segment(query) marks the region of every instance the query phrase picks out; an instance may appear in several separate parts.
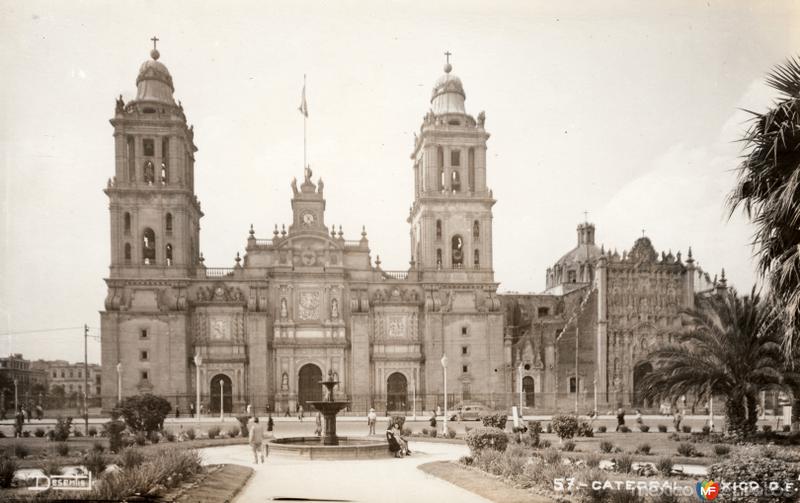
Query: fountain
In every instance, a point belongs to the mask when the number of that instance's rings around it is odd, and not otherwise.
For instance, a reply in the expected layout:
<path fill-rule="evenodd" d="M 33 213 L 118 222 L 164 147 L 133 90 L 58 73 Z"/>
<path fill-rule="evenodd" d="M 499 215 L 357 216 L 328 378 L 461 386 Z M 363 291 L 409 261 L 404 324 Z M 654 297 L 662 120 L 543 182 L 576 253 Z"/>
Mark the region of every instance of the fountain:
<path fill-rule="evenodd" d="M 314 437 L 291 437 L 277 438 L 268 442 L 271 454 L 300 456 L 312 459 L 369 459 L 385 457 L 389 456 L 388 446 L 385 440 L 339 437 L 336 432 L 336 417 L 339 411 L 349 405 L 349 401 L 336 401 L 333 389 L 340 382 L 334 379 L 333 372 L 329 371 L 326 380 L 318 382 L 324 387 L 322 400 L 308 402 L 323 415 L 324 421 L 322 438 Z"/>

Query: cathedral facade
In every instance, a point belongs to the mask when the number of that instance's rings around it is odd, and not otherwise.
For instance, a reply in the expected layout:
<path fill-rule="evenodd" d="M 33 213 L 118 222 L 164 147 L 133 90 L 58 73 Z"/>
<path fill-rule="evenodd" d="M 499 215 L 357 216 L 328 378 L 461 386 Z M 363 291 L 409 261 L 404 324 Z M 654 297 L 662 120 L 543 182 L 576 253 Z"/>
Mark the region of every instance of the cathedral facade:
<path fill-rule="evenodd" d="M 350 400 L 353 413 L 365 413 L 371 406 L 382 411 L 428 411 L 442 405 L 445 386 L 450 404 L 480 402 L 491 408 L 518 404 L 544 410 L 582 406 L 636 403 L 635 381 L 650 369 L 643 356 L 676 325 L 680 308 L 691 306 L 704 276 L 690 256 L 657 255 L 648 238 L 640 238 L 628 253 L 607 252 L 594 244 L 594 226 L 587 223 L 578 226 L 578 246 L 547 271 L 547 291 L 537 295 L 499 294 L 493 271 L 492 208 L 495 203 L 487 182 L 485 114 L 469 115 L 465 108 L 465 90 L 448 62 L 435 86 L 411 153 L 415 197 L 407 219 L 410 229 L 410 267 L 402 271 L 384 270 L 371 249 L 365 232 L 351 240 L 325 222 L 325 184 L 306 167 L 301 178 L 286 185 L 294 217 L 289 227 L 275 227 L 270 238 L 257 237 L 251 227 L 245 253 L 232 268 L 207 267 L 200 251 L 201 206 L 193 188 L 196 146 L 182 106 L 174 100 L 172 78 L 156 49 L 138 71 L 136 98 L 126 103 L 119 97 L 114 115 L 115 169 L 105 191 L 109 198 L 111 259 L 105 308 L 101 313 L 103 407 L 112 408 L 119 396 L 148 392 L 164 396 L 185 411 L 198 393 L 208 410 L 240 411 L 246 404 L 280 413 L 321 398 L 320 379 L 329 373 L 337 379 L 336 397 Z"/>

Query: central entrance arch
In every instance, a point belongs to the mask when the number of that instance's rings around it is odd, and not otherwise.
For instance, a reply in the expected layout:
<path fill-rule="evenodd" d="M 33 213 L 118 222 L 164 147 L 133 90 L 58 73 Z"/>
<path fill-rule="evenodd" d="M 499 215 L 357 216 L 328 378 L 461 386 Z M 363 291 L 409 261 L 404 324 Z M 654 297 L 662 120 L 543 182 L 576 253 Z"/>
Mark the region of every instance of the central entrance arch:
<path fill-rule="evenodd" d="M 322 381 L 322 370 L 316 365 L 308 363 L 300 368 L 298 382 L 298 405 L 302 405 L 307 412 L 313 408 L 306 402 L 311 401 L 322 401 L 322 386 L 319 381 Z"/>
<path fill-rule="evenodd" d="M 652 365 L 648 362 L 642 362 L 634 367 L 633 378 L 633 398 L 632 403 L 634 407 L 638 407 L 647 408 L 651 406 L 650 402 L 643 399 L 642 394 L 642 386 L 641 384 L 642 380 L 645 376 L 653 371 Z"/>
<path fill-rule="evenodd" d="M 220 401 L 222 404 L 223 412 L 228 413 L 232 412 L 232 385 L 231 380 L 226 374 L 217 374 L 211 379 L 210 386 L 210 399 L 211 397 L 210 408 L 211 412 L 216 413 L 220 413 Z M 220 399 L 222 395 L 222 401 Z"/>
<path fill-rule="evenodd" d="M 522 381 L 522 386 L 524 394 L 525 402 L 525 407 L 534 407 L 535 403 L 535 392 L 534 381 L 533 377 L 529 376 L 525 376 Z"/>
<path fill-rule="evenodd" d="M 387 410 L 392 411 L 402 411 L 406 410 L 408 401 L 407 392 L 407 379 L 402 373 L 396 372 L 390 375 L 387 380 Z"/>

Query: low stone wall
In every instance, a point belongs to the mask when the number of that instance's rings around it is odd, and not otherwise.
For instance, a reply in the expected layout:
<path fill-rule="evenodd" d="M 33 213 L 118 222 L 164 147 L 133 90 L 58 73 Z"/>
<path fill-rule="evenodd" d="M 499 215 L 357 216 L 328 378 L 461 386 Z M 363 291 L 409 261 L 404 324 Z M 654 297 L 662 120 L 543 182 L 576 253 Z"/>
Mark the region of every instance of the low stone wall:
<path fill-rule="evenodd" d="M 287 437 L 270 440 L 267 444 L 270 455 L 301 457 L 308 459 L 373 459 L 390 457 L 387 441 L 367 440 L 362 438 L 338 437 L 341 445 L 333 446 L 323 445 L 318 437 Z"/>

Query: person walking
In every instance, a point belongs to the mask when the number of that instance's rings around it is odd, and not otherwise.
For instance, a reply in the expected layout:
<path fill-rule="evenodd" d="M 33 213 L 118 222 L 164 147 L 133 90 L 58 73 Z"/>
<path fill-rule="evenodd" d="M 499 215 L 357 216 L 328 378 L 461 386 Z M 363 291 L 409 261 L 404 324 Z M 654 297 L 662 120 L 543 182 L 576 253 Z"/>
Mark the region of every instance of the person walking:
<path fill-rule="evenodd" d="M 432 411 L 432 415 L 429 421 L 429 423 L 432 428 L 436 428 L 437 424 L 437 416 L 436 411 Z"/>
<path fill-rule="evenodd" d="M 24 415 L 22 406 L 20 406 L 19 409 L 15 415 L 15 419 L 14 438 L 22 437 L 22 431 L 24 424 L 25 417 Z"/>
<path fill-rule="evenodd" d="M 367 420 L 369 429 L 369 435 L 375 435 L 375 430 L 377 419 L 377 415 L 374 408 L 370 408 L 370 410 L 367 416 Z"/>
<path fill-rule="evenodd" d="M 315 417 L 315 434 L 317 437 L 321 437 L 322 433 L 322 417 L 320 412 L 318 411 Z"/>
<path fill-rule="evenodd" d="M 180 418 L 180 410 L 178 406 L 176 406 L 175 411 L 175 417 L 176 419 Z"/>
<path fill-rule="evenodd" d="M 641 427 L 643 424 L 643 418 L 641 413 L 640 410 L 637 409 L 635 419 L 638 427 Z"/>
<path fill-rule="evenodd" d="M 680 409 L 676 407 L 673 416 L 673 421 L 675 429 L 676 432 L 680 432 L 681 423 L 683 418 Z"/>
<path fill-rule="evenodd" d="M 259 453 L 261 458 L 261 462 L 265 463 L 264 437 L 263 426 L 259 422 L 259 418 L 255 416 L 252 426 L 249 431 L 249 443 L 252 449 L 254 457 L 254 463 L 258 465 L 259 459 Z"/>
<path fill-rule="evenodd" d="M 301 422 L 303 420 L 304 414 L 304 410 L 302 405 L 299 405 L 298 410 L 298 418 Z"/>
<path fill-rule="evenodd" d="M 618 422 L 616 430 L 618 433 L 625 425 L 625 414 L 624 410 L 620 407 L 617 412 L 616 416 Z"/>
<path fill-rule="evenodd" d="M 274 428 L 274 422 L 271 413 L 268 413 L 267 427 L 267 431 L 270 432 L 272 432 Z"/>
<path fill-rule="evenodd" d="M 193 418 L 194 418 L 195 411 L 194 404 L 190 403 L 189 405 L 189 409 L 190 417 Z"/>

